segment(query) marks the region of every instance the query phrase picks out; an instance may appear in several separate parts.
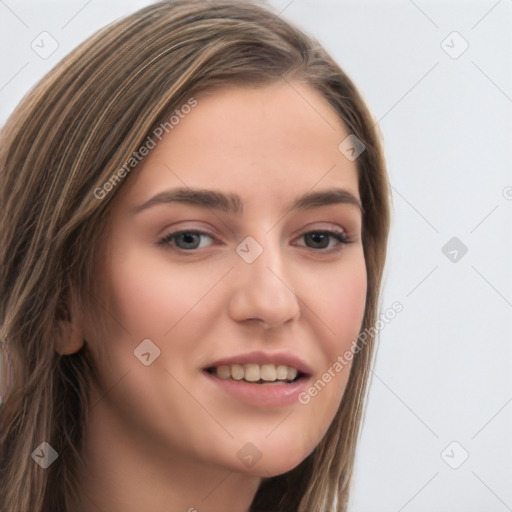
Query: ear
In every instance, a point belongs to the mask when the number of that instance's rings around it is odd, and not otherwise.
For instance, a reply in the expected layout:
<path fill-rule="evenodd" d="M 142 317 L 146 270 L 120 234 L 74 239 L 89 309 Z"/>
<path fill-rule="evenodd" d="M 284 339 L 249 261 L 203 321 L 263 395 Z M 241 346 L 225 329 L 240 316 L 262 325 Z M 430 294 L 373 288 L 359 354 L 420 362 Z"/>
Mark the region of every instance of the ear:
<path fill-rule="evenodd" d="M 79 313 L 75 297 L 69 298 L 73 294 L 69 294 L 67 300 L 61 302 L 57 315 L 55 333 L 55 350 L 62 355 L 67 355 L 75 353 L 81 349 L 85 341 L 81 321 L 81 316 Z"/>
<path fill-rule="evenodd" d="M 55 341 L 55 350 L 62 355 L 68 355 L 79 351 L 82 347 L 84 343 L 84 339 L 81 330 L 71 321 L 60 320 L 57 325 Z"/>

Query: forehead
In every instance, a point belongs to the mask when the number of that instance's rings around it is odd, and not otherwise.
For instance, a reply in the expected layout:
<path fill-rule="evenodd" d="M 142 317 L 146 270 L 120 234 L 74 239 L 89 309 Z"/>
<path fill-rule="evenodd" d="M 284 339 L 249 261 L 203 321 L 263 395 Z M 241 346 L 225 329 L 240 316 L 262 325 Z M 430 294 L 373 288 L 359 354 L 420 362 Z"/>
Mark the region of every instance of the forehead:
<path fill-rule="evenodd" d="M 332 186 L 342 187 L 358 197 L 357 167 L 355 161 L 350 161 L 339 151 L 338 146 L 349 134 L 335 110 L 322 95 L 306 84 L 281 81 L 265 87 L 248 87 L 232 86 L 204 92 L 194 97 L 195 107 L 179 110 L 172 124 L 165 125 L 160 140 L 153 135 L 156 145 L 143 160 L 123 191 L 124 201 L 144 201 L 151 195 L 162 191 L 163 187 L 192 187 L 213 188 L 235 191 L 250 202 L 258 198 L 279 203 L 287 196 L 293 197 L 315 187 L 324 188 Z"/>

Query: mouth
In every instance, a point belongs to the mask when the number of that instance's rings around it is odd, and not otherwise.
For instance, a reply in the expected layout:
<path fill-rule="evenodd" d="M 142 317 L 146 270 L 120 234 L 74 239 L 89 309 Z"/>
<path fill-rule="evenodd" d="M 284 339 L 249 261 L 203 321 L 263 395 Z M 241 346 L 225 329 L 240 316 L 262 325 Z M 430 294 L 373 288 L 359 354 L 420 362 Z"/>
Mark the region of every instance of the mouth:
<path fill-rule="evenodd" d="M 213 390 L 220 390 L 223 397 L 228 396 L 238 401 L 257 408 L 278 408 L 296 404 L 301 393 L 303 393 L 310 383 L 314 371 L 307 365 L 303 359 L 289 351 L 270 352 L 254 351 L 246 353 L 241 353 L 217 360 L 208 364 L 202 371 Z"/>
<path fill-rule="evenodd" d="M 230 381 L 237 381 L 259 385 L 280 385 L 291 384 L 308 377 L 309 375 L 292 366 L 282 365 L 249 363 L 245 364 L 238 364 L 226 364 L 205 368 L 204 371 L 220 379 Z"/>

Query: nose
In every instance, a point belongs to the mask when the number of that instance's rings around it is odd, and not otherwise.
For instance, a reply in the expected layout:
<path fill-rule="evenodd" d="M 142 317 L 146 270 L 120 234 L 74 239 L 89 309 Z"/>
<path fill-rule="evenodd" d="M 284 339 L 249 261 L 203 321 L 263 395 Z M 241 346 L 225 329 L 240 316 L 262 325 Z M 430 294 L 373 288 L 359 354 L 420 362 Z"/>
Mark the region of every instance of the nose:
<path fill-rule="evenodd" d="M 257 321 L 268 329 L 278 327 L 283 324 L 299 318 L 300 314 L 299 300 L 293 288 L 293 277 L 284 271 L 285 267 L 282 251 L 278 243 L 267 240 L 263 247 L 263 252 L 250 264 L 241 257 L 237 262 L 236 271 L 233 276 L 233 291 L 229 304 L 229 312 L 232 319 L 239 322 Z"/>

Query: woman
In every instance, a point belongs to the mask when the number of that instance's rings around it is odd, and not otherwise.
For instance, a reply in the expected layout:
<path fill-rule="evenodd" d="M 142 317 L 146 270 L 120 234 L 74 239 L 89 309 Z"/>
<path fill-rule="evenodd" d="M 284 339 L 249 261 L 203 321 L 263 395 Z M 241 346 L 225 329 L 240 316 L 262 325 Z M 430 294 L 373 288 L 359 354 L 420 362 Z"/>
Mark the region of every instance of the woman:
<path fill-rule="evenodd" d="M 374 336 L 359 338 L 375 324 L 389 227 L 389 190 L 381 146 L 370 115 L 354 85 L 320 45 L 268 9 L 251 2 L 180 0 L 153 4 L 98 31 L 56 66 L 23 100 L 2 130 L 0 152 L 1 191 L 0 320 L 5 369 L 11 357 L 15 381 L 0 410 L 1 472 L 0 508 L 6 512 L 87 511 L 346 511 L 356 447 L 375 344 Z"/>

